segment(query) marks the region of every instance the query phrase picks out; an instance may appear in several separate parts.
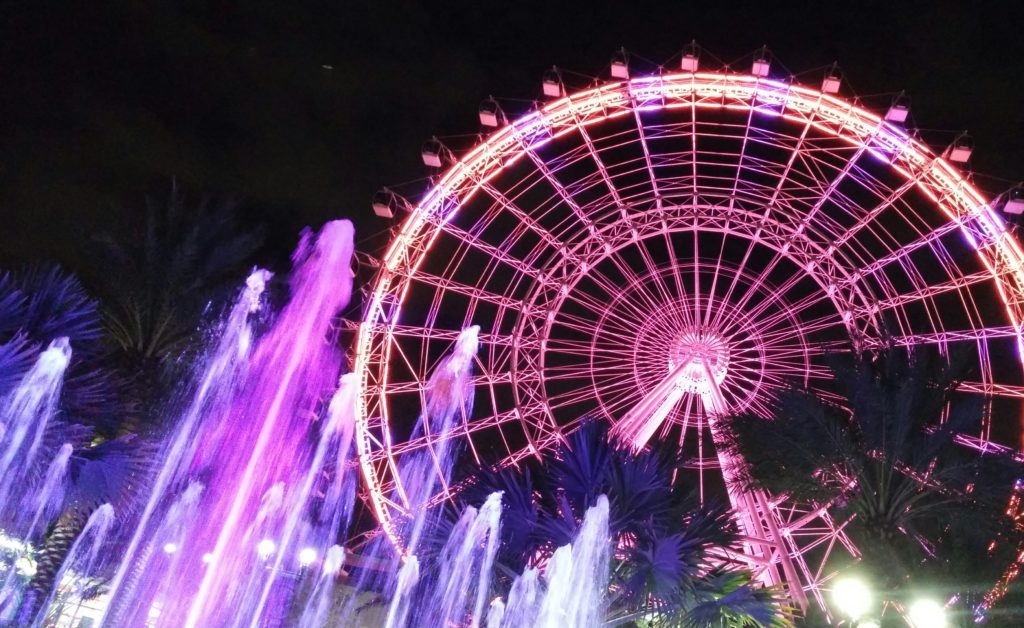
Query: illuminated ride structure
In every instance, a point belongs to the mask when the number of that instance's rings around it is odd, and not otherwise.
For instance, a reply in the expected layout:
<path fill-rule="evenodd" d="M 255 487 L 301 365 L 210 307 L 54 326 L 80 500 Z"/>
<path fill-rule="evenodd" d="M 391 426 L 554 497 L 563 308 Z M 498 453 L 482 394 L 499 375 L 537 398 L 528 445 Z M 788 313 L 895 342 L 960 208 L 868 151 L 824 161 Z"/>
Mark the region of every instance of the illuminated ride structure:
<path fill-rule="evenodd" d="M 631 78 L 624 58 L 611 64 L 612 80 L 569 94 L 555 70 L 544 77 L 545 104 L 510 122 L 493 100 L 483 103 L 480 122 L 495 129 L 479 144 L 459 157 L 435 140 L 424 147 L 424 161 L 438 169 L 434 185 L 416 206 L 388 192 L 374 203 L 379 214 L 406 211 L 371 283 L 358 332 L 354 365 L 363 384 L 357 439 L 368 501 L 384 531 L 400 545 L 397 524 L 411 509 L 398 471 L 400 459 L 415 452 L 436 452 L 443 434 L 411 431 L 432 369 L 466 325 L 480 325 L 480 347 L 474 379 L 476 407 L 450 434 L 477 463 L 511 465 L 546 452 L 586 417 L 607 417 L 614 433 L 637 448 L 654 439 L 676 442 L 691 461 L 685 472 L 705 496 L 729 497 L 745 538 L 743 559 L 764 583 L 784 584 L 797 607 L 821 604 L 835 565 L 859 554 L 826 504 L 800 504 L 768 493 L 734 491 L 735 462 L 716 450 L 716 416 L 748 410 L 770 417 L 770 393 L 792 381 L 834 396 L 825 355 L 883 346 L 931 347 L 944 357 L 958 347 L 970 356 L 974 377 L 958 390 L 986 399 L 983 431 L 960 436 L 961 443 L 982 449 L 1016 447 L 1024 395 L 1020 341 L 1024 315 L 1024 256 L 998 213 L 953 164 L 969 158 L 970 146 L 960 138 L 939 154 L 903 129 L 909 105 L 901 96 L 880 116 L 837 96 L 840 77 L 828 72 L 818 89 L 770 78 L 768 59 L 756 59 L 750 74 L 699 71 L 694 56 L 685 55 L 681 72 Z M 458 490 L 440 473 L 436 501 Z M 1004 211 L 1020 209 L 1011 198 Z"/>

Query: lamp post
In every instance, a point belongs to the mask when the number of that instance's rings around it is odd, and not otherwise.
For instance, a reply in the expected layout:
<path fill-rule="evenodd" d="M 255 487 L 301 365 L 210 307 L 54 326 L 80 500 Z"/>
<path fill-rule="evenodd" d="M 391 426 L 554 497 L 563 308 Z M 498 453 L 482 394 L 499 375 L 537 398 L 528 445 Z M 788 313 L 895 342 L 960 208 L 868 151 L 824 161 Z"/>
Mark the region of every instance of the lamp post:
<path fill-rule="evenodd" d="M 850 577 L 837 581 L 832 592 L 832 599 L 841 616 L 849 619 L 851 626 L 858 626 L 862 628 L 866 628 L 876 623 L 870 620 L 860 621 L 870 610 L 873 603 L 873 597 L 869 588 L 862 580 Z"/>
<path fill-rule="evenodd" d="M 871 590 L 863 580 L 853 577 L 848 577 L 836 581 L 831 595 L 834 606 L 844 625 L 859 628 L 878 628 L 877 620 L 871 616 L 874 605 L 874 597 Z M 907 606 L 905 617 L 909 628 L 948 628 L 946 610 L 942 604 L 931 598 L 923 597 L 917 599 Z"/>
<path fill-rule="evenodd" d="M 945 628 L 947 625 L 945 608 L 935 600 L 927 598 L 922 598 L 913 602 L 908 609 L 908 618 L 913 628 Z"/>

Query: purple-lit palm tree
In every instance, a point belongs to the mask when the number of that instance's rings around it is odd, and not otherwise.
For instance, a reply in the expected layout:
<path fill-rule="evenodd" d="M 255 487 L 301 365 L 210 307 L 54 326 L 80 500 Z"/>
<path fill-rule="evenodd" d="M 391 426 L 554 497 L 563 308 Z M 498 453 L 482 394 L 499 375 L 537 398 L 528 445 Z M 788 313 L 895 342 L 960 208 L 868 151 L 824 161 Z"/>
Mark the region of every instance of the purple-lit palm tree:
<path fill-rule="evenodd" d="M 0 273 L 0 395 L 6 394 L 28 370 L 41 351 L 57 337 L 68 337 L 72 350 L 72 357 L 63 388 L 62 408 L 74 421 L 108 429 L 125 410 L 123 380 L 106 366 L 103 326 L 99 303 L 88 294 L 76 277 L 53 265 L 34 265 L 15 272 Z"/>
<path fill-rule="evenodd" d="M 460 494 L 461 505 L 478 505 L 491 492 L 502 491 L 503 510 L 496 582 L 506 590 L 512 579 L 526 567 L 543 567 L 557 548 L 571 542 L 579 530 L 586 512 L 602 494 L 609 498 L 609 541 L 614 548 L 606 599 L 608 625 L 635 625 L 646 620 L 661 626 L 786 626 L 790 616 L 779 591 L 754 585 L 750 573 L 723 557 L 740 542 L 726 503 L 702 502 L 690 488 L 674 482 L 674 472 L 682 463 L 674 448 L 653 446 L 638 453 L 613 443 L 605 423 L 590 419 L 572 433 L 545 465 L 526 463 L 519 469 L 473 469 L 467 489 Z M 443 543 L 454 516 L 444 518 L 434 538 Z"/>
<path fill-rule="evenodd" d="M 53 588 L 59 584 L 55 580 L 75 541 L 82 532 L 91 514 L 101 505 L 110 503 L 121 521 L 128 520 L 135 497 L 143 487 L 147 467 L 152 461 L 153 452 L 133 434 L 125 437 L 76 450 L 71 457 L 68 472 L 68 484 L 63 509 L 36 556 L 36 571 L 29 583 L 18 617 L 33 617 Z"/>

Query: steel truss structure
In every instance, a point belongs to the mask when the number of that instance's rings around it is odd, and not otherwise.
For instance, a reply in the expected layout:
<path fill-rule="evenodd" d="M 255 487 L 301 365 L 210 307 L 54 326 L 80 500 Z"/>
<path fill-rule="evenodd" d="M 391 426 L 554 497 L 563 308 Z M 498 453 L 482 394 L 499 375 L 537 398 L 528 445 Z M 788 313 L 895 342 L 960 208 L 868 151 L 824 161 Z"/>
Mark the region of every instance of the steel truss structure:
<path fill-rule="evenodd" d="M 822 602 L 835 552 L 858 555 L 825 504 L 795 504 L 781 496 L 733 491 L 734 462 L 716 451 L 716 417 L 744 409 L 770 416 L 769 392 L 794 381 L 834 395 L 824 357 L 828 351 L 855 351 L 882 345 L 932 346 L 942 355 L 959 346 L 972 356 L 974 377 L 960 391 L 986 398 L 986 419 L 981 433 L 964 435 L 961 442 L 981 449 L 1017 445 L 1024 398 L 1021 327 L 1024 316 L 1024 255 L 988 202 L 947 160 L 878 115 L 816 89 L 747 74 L 686 72 L 611 82 L 555 100 L 501 127 L 461 158 L 448 153 L 444 174 L 402 223 L 379 265 L 358 331 L 354 364 L 363 386 L 358 416 L 358 445 L 367 499 L 384 530 L 399 544 L 395 522 L 410 511 L 398 472 L 401 456 L 434 450 L 442 438 L 456 438 L 477 463 L 513 465 L 544 452 L 587 416 L 606 417 L 620 437 L 640 447 L 653 438 L 674 440 L 692 461 L 681 480 L 697 482 L 703 496 L 730 498 L 746 538 L 743 559 L 764 582 L 785 584 L 799 607 Z M 463 327 L 481 326 L 474 412 L 449 435 L 412 431 L 430 373 Z M 437 501 L 455 490 L 439 477 Z"/>

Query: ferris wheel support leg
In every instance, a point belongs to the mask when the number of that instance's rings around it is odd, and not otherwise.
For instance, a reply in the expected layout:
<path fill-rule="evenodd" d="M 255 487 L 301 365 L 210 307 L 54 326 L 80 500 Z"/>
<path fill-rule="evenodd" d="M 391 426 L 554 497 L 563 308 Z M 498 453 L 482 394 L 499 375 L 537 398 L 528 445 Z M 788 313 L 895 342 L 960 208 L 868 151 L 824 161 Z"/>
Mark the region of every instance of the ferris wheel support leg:
<path fill-rule="evenodd" d="M 705 407 L 709 410 L 709 425 L 716 447 L 728 495 L 739 520 L 740 526 L 751 540 L 747 542 L 750 550 L 769 559 L 768 568 L 762 572 L 762 581 L 769 585 L 786 584 L 790 597 L 803 612 L 807 612 L 808 600 L 790 553 L 790 539 L 780 531 L 775 518 L 773 508 L 765 492 L 760 490 L 744 491 L 739 480 L 738 462 L 720 446 L 721 441 L 716 418 L 725 414 L 728 408 L 721 390 L 712 374 L 709 366 L 704 363 L 710 390 L 702 396 Z"/>

